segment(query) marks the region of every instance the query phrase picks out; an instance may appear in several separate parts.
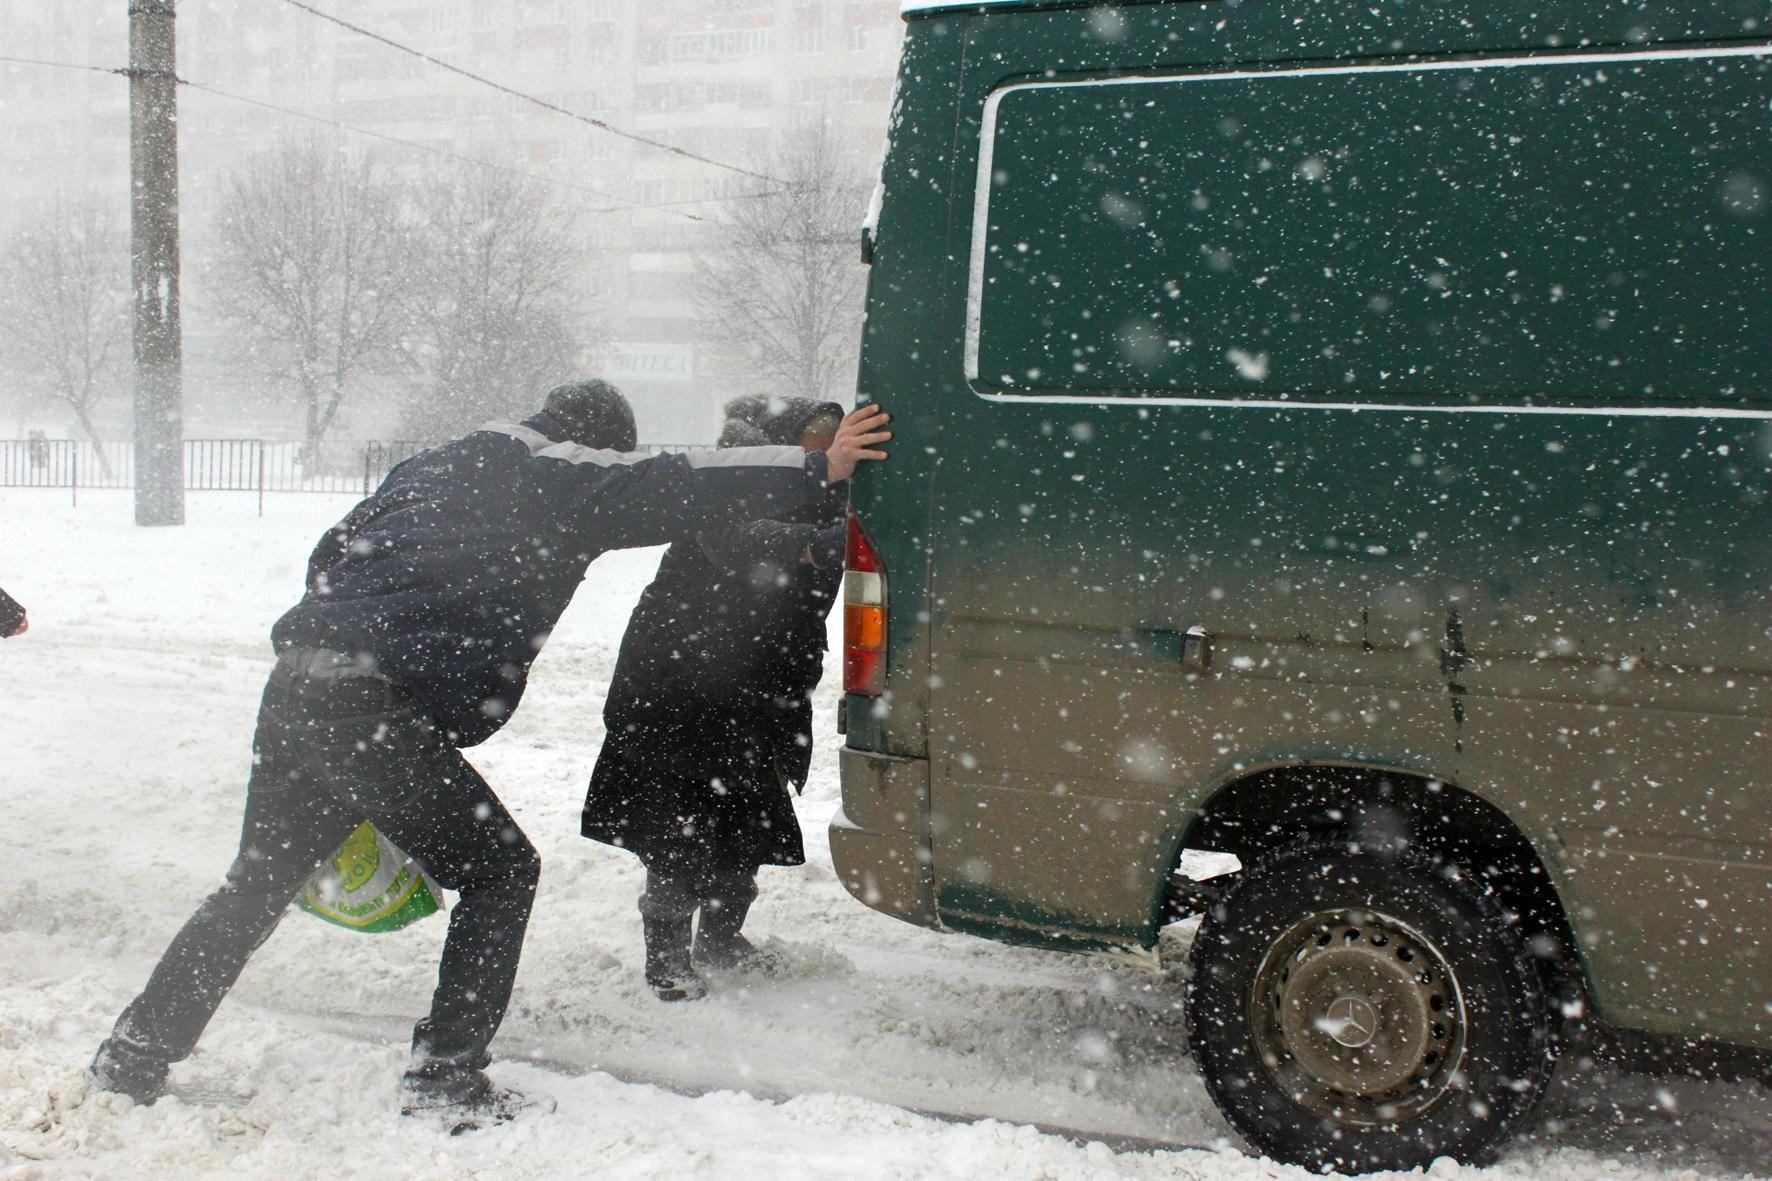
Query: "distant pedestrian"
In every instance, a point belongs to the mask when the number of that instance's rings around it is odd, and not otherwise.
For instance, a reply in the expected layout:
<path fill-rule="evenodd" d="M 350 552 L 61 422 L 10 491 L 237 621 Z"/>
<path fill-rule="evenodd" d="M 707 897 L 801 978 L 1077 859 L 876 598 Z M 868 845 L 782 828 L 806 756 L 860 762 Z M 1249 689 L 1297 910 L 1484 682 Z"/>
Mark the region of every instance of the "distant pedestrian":
<path fill-rule="evenodd" d="M 799 865 L 806 859 L 791 793 L 807 779 L 812 749 L 811 693 L 824 671 L 825 621 L 841 583 L 845 532 L 844 497 L 835 495 L 749 522 L 712 529 L 672 544 L 635 610 L 623 640 L 604 709 L 606 734 L 584 803 L 582 834 L 636 853 L 648 870 L 641 902 L 646 982 L 662 1000 L 697 999 L 706 992 L 699 968 L 768 972 L 779 964 L 741 935 L 762 865 Z M 830 445 L 844 412 L 836 403 L 754 397 L 730 403 L 721 445 L 788 444 L 815 451 Z"/>
<path fill-rule="evenodd" d="M 367 819 L 460 898 L 452 913 L 430 1013 L 414 1030 L 412 1063 L 403 1078 L 403 1112 L 438 1114 L 457 1129 L 509 1118 L 529 1104 L 487 1079 L 488 1047 L 506 1012 L 539 873 L 539 857 L 497 796 L 458 750 L 490 738 L 518 706 L 532 665 L 593 558 L 609 549 L 666 543 L 708 528 L 821 500 L 864 459 L 884 459 L 885 415 L 851 414 L 826 455 L 783 447 L 650 456 L 637 454 L 633 413 L 615 387 L 589 380 L 556 388 L 540 412 L 520 423 L 494 423 L 408 460 L 321 539 L 309 562 L 306 595 L 272 627 L 277 660 L 261 703 L 239 851 L 225 882 L 189 919 L 91 1063 L 93 1084 L 150 1103 L 164 1091 L 169 1065 L 187 1056 L 254 949 L 267 938 L 300 886 L 350 833 Z"/>
<path fill-rule="evenodd" d="M 0 638 L 9 638 L 24 634 L 28 629 L 28 620 L 25 608 L 0 588 Z"/>

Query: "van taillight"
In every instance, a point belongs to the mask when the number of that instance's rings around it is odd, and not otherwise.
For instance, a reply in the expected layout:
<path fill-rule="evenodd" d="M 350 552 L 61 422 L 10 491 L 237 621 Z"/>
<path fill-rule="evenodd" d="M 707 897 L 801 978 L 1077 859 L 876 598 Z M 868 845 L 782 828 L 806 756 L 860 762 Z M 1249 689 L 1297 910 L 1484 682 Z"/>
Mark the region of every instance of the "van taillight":
<path fill-rule="evenodd" d="M 844 692 L 877 697 L 884 691 L 887 629 L 886 614 L 886 572 L 879 554 L 855 513 L 850 509 L 848 520 L 844 593 Z"/>

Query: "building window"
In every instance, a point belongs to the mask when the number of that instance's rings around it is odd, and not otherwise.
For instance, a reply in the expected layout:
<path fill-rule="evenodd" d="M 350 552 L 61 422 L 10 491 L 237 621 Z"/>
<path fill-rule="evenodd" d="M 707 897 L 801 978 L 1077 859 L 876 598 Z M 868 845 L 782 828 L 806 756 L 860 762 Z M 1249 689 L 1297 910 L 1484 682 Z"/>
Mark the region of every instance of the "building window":
<path fill-rule="evenodd" d="M 774 43 L 773 30 L 767 28 L 706 31 L 673 35 L 664 44 L 664 59 L 673 62 L 727 59 L 761 55 L 771 52 Z"/>

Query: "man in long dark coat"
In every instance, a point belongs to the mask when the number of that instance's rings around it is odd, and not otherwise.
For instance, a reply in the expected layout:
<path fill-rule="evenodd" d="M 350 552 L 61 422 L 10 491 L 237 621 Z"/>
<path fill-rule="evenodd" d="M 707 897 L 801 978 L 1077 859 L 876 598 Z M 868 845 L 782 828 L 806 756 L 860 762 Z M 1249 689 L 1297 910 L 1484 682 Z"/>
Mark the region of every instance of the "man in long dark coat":
<path fill-rule="evenodd" d="M 821 677 L 825 648 L 825 621 L 843 576 L 844 498 L 835 496 L 737 526 L 715 529 L 673 544 L 637 606 L 623 640 L 604 713 L 606 736 L 587 795 L 581 826 L 585 836 L 634 851 L 649 871 L 640 905 L 646 948 L 646 979 L 661 1000 L 695 999 L 706 992 L 697 967 L 756 969 L 772 965 L 741 933 L 761 866 L 804 863 L 801 835 L 789 790 L 805 783 L 811 757 L 811 692 Z M 843 412 L 835 403 L 753 397 L 729 404 L 722 446 L 768 442 L 817 449 L 828 444 Z M 691 944 L 692 919 L 699 908 L 699 924 Z"/>
<path fill-rule="evenodd" d="M 508 1118 L 523 1102 L 487 1078 L 488 1047 L 506 1011 L 539 873 L 539 856 L 491 788 L 459 752 L 498 731 L 520 702 L 531 666 L 594 557 L 608 549 L 664 543 L 716 525 L 818 501 L 863 458 L 882 458 L 883 420 L 851 415 L 826 455 L 784 447 L 655 455 L 636 454 L 632 411 L 614 387 L 593 380 L 556 388 L 540 412 L 521 423 L 494 423 L 409 460 L 320 540 L 310 560 L 306 595 L 272 628 L 277 660 L 261 703 L 239 851 L 223 886 L 203 902 L 164 954 L 141 995 L 123 1013 L 89 1068 L 93 1085 L 150 1103 L 163 1092 L 169 1065 L 187 1056 L 254 949 L 267 938 L 305 879 L 366 819 L 460 897 L 453 910 L 430 1013 L 414 1030 L 412 1064 L 403 1078 L 404 1111 L 438 1113 L 458 1128 Z"/>

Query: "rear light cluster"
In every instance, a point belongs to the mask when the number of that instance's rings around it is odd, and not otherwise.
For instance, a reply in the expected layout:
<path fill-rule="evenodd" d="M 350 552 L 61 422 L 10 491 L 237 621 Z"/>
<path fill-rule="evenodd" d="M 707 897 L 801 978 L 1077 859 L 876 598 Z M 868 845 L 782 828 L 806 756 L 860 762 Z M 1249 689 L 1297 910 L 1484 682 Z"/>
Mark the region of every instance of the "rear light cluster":
<path fill-rule="evenodd" d="M 846 565 L 844 580 L 844 692 L 879 697 L 884 692 L 887 631 L 885 566 L 876 548 L 854 512 L 850 510 L 848 517 Z"/>

